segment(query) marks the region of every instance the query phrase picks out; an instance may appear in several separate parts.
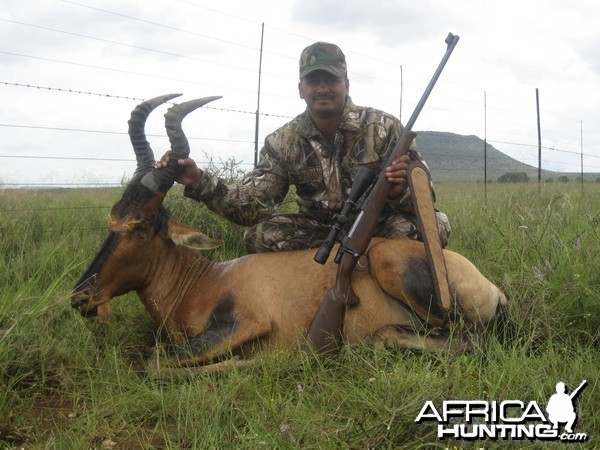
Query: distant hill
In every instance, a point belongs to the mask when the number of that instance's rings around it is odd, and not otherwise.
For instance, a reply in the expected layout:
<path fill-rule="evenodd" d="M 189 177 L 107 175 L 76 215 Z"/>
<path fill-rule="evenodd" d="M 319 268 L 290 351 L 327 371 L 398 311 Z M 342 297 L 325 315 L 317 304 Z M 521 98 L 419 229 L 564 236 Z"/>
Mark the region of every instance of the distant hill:
<path fill-rule="evenodd" d="M 484 181 L 484 141 L 475 135 L 466 136 L 446 132 L 428 131 L 418 131 L 416 140 L 419 150 L 430 169 L 434 182 L 473 181 Z M 487 143 L 487 180 L 496 182 L 500 176 L 510 172 L 525 172 L 531 181 L 537 182 L 538 174 L 538 168 L 520 162 L 504 154 Z M 565 176 L 572 182 L 580 177 L 580 173 L 567 173 L 542 170 L 542 181 L 552 179 L 556 182 L 560 176 Z M 595 181 L 599 178 L 600 174 L 588 174 L 584 174 L 586 180 Z"/>

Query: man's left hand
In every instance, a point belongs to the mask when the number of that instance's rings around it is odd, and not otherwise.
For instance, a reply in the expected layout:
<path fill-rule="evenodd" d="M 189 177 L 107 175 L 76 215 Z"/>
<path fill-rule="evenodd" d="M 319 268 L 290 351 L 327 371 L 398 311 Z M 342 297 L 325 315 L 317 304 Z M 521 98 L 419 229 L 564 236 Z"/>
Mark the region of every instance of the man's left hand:
<path fill-rule="evenodd" d="M 398 159 L 394 160 L 390 166 L 386 168 L 385 175 L 387 179 L 392 185 L 390 189 L 388 198 L 392 200 L 400 196 L 405 191 L 408 186 L 407 173 L 410 160 L 409 155 L 401 155 Z"/>

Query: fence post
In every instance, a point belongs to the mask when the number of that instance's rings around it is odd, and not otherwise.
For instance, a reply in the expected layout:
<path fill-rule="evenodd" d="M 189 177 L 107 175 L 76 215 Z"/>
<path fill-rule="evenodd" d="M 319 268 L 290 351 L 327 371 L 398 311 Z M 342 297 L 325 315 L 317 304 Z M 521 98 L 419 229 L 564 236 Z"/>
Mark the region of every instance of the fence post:
<path fill-rule="evenodd" d="M 538 145 L 538 193 L 541 186 L 541 160 L 542 156 L 541 154 L 542 150 L 541 137 L 540 114 L 539 101 L 539 91 L 536 87 L 536 99 L 537 121 Z"/>
<path fill-rule="evenodd" d="M 263 48 L 264 36 L 264 23 L 263 21 L 261 32 L 261 41 L 259 59 L 258 83 L 257 98 L 257 105 L 255 125 L 255 138 L 254 161 L 254 167 L 256 167 L 258 162 L 258 151 L 259 143 L 258 145 L 259 129 L 260 103 L 261 87 L 262 63 Z"/>

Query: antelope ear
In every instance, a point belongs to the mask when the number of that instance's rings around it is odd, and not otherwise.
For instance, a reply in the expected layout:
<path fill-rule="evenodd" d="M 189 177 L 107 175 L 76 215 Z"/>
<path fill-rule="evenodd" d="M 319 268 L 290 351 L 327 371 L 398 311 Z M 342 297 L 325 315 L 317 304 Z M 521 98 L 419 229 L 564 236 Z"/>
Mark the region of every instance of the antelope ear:
<path fill-rule="evenodd" d="M 182 245 L 197 250 L 207 250 L 216 248 L 223 244 L 222 240 L 214 239 L 204 234 L 173 219 L 170 219 L 168 225 L 168 238 L 178 245 Z"/>

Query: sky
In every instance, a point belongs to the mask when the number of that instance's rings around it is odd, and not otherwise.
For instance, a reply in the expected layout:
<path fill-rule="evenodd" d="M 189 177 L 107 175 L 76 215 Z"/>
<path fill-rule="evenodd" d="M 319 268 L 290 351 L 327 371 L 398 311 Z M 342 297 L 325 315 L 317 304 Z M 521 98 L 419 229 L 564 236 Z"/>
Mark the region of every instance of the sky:
<path fill-rule="evenodd" d="M 5 0 L 0 3 L 0 89 L 3 106 L 0 110 L 0 186 L 118 184 L 130 177 L 136 167 L 126 131 L 130 112 L 139 101 L 167 93 L 182 93 L 181 101 L 218 94 L 224 97 L 187 116 L 183 124 L 191 143 L 192 155 L 203 168 L 212 164 L 248 171 L 252 168 L 255 152 L 267 135 L 305 109 L 298 95 L 298 60 L 302 49 L 318 40 L 337 43 L 347 56 L 351 97 L 356 104 L 375 107 L 407 121 L 445 51 L 449 31 L 461 38 L 413 129 L 418 133 L 431 130 L 478 136 L 509 156 L 538 167 L 538 129 L 542 146 L 542 169 L 572 172 L 600 172 L 600 29 L 595 22 L 600 15 L 600 2 L 586 0 L 471 1 L 414 0 L 282 0 L 274 1 L 133 0 Z M 158 159 L 168 148 L 162 117 L 168 106 L 159 108 L 147 121 L 147 134 Z"/>

